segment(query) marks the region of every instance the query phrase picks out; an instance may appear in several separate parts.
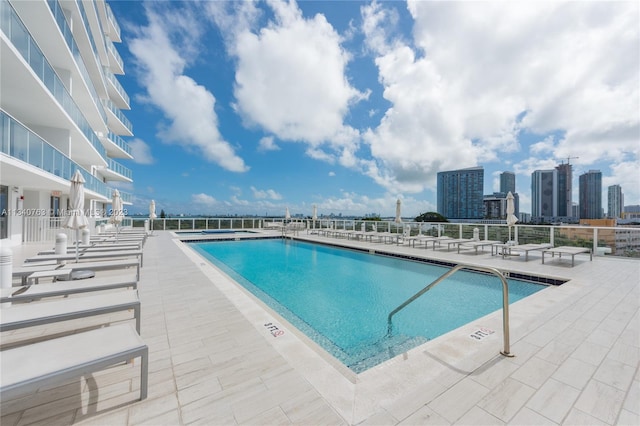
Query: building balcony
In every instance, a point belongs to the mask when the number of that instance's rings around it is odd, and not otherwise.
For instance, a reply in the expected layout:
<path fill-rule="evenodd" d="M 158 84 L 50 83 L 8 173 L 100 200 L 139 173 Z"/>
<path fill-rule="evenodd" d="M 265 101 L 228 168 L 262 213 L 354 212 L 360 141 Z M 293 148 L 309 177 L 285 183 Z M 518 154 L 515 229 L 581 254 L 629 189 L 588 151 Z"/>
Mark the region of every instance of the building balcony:
<path fill-rule="evenodd" d="M 110 158 L 107 159 L 108 167 L 99 169 L 100 174 L 108 181 L 121 181 L 132 182 L 132 173 L 130 169 Z"/>
<path fill-rule="evenodd" d="M 107 111 L 108 120 L 108 126 L 115 134 L 129 136 L 133 136 L 132 126 L 131 122 L 124 115 L 120 109 L 116 107 L 114 103 L 110 100 L 103 99 L 102 101 Z"/>
<path fill-rule="evenodd" d="M 128 95 L 116 77 L 107 67 L 103 67 L 104 74 L 107 79 L 108 83 L 108 92 L 110 98 L 118 108 L 123 109 L 130 110 L 130 99 Z"/>
<path fill-rule="evenodd" d="M 105 40 L 107 48 L 109 55 L 109 64 L 111 69 L 113 73 L 118 74 L 124 74 L 124 64 L 122 59 L 113 43 L 110 39 L 106 38 Z"/>
<path fill-rule="evenodd" d="M 106 137 L 102 137 L 101 139 L 103 143 L 106 148 L 108 156 L 112 158 L 122 158 L 133 159 L 130 145 L 127 143 L 120 137 L 112 132 L 109 132 Z"/>
<path fill-rule="evenodd" d="M 69 182 L 76 170 L 80 170 L 85 180 L 85 190 L 89 192 L 90 198 L 105 202 L 111 198 L 111 190 L 105 183 L 36 134 L 4 112 L 0 110 L 0 148 L 2 163 L 2 184 L 20 184 L 25 187 L 46 190 L 68 191 Z"/>
<path fill-rule="evenodd" d="M 110 4 L 105 4 L 105 8 L 107 16 L 107 20 L 109 24 L 108 27 L 108 32 L 109 36 L 113 41 L 117 42 L 121 42 L 121 30 L 119 25 L 109 5 Z"/>

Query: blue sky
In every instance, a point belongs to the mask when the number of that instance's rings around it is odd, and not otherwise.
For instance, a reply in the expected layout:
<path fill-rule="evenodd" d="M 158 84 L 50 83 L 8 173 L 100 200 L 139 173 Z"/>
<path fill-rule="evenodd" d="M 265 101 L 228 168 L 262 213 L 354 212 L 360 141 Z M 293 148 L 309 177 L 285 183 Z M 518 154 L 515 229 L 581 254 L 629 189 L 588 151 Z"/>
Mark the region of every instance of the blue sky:
<path fill-rule="evenodd" d="M 626 204 L 640 204 L 640 15 L 639 2 L 417 2 L 313 1 L 287 2 L 272 0 L 265 2 L 183 1 L 110 1 L 121 27 L 123 43 L 116 45 L 125 62 L 125 75 L 118 78 L 131 97 L 131 111 L 124 111 L 133 124 L 135 136 L 128 139 L 137 158 L 123 162 L 133 170 L 134 183 L 120 186 L 135 196 L 130 212 L 146 212 L 151 198 L 166 213 L 283 215 L 287 206 L 293 214 L 311 215 L 313 203 L 321 214 L 394 216 L 397 199 L 401 199 L 405 218 L 436 209 L 436 173 L 440 171 L 479 166 L 485 169 L 485 194 L 497 191 L 500 172 L 515 171 L 522 212 L 530 211 L 530 176 L 534 170 L 552 168 L 569 157 L 574 165 L 574 201 L 578 202 L 578 175 L 596 168 L 603 173 L 603 204 L 606 211 L 606 186 L 621 184 Z"/>

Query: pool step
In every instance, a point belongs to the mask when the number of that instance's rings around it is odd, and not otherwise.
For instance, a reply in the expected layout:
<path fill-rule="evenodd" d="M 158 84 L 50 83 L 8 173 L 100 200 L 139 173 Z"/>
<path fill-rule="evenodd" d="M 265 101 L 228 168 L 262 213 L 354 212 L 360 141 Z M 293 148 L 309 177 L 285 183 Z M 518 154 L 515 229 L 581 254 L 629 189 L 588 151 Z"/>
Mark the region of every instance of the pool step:
<path fill-rule="evenodd" d="M 422 336 L 394 335 L 390 337 L 385 337 L 378 341 L 372 344 L 362 348 L 362 350 L 350 358 L 354 361 L 349 363 L 348 367 L 355 372 L 359 373 L 396 356 L 412 349 L 428 341 L 428 339 Z"/>

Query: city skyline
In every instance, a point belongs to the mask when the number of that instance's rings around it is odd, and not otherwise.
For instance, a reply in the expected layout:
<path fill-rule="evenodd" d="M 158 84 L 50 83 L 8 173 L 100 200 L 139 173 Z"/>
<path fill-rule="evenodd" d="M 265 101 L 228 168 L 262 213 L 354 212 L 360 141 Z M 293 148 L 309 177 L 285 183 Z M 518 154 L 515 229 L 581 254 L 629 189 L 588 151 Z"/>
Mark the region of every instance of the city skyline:
<path fill-rule="evenodd" d="M 133 171 L 133 183 L 120 186 L 134 196 L 130 213 L 147 212 L 150 199 L 168 213 L 283 215 L 287 206 L 292 214 L 310 215 L 314 203 L 321 214 L 394 216 L 396 199 L 401 198 L 404 217 L 437 210 L 437 172 L 472 167 L 484 167 L 484 194 L 500 191 L 500 173 L 513 171 L 522 212 L 531 212 L 531 173 L 570 162 L 573 167 L 573 203 L 578 202 L 578 176 L 591 169 L 601 169 L 603 192 L 611 185 L 621 185 L 627 204 L 640 204 L 639 101 L 640 44 L 637 3 L 553 3 L 535 4 L 411 2 L 274 2 L 261 3 L 199 2 L 110 2 L 122 29 L 123 43 L 117 47 L 128 68 L 120 81 L 131 97 L 132 110 L 124 112 L 133 124 L 135 137 L 128 140 L 135 158 L 125 164 Z"/>

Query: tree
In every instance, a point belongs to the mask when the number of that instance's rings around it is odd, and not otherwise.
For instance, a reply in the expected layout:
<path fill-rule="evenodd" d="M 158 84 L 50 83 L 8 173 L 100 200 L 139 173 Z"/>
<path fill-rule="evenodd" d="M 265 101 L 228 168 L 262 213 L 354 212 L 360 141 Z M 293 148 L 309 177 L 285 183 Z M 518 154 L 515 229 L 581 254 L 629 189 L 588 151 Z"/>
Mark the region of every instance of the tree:
<path fill-rule="evenodd" d="M 166 216 L 165 212 L 162 208 L 160 214 L 160 218 L 165 218 Z"/>
<path fill-rule="evenodd" d="M 436 212 L 427 212 L 421 214 L 414 219 L 417 222 L 449 222 L 448 219 Z"/>

